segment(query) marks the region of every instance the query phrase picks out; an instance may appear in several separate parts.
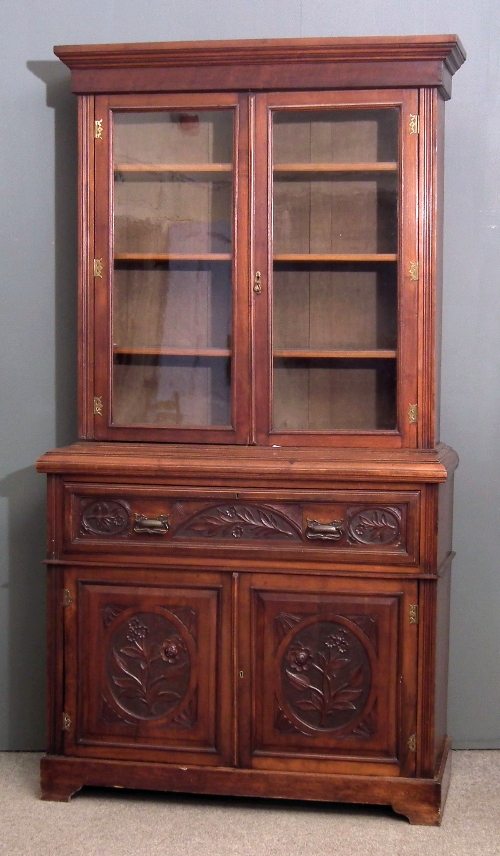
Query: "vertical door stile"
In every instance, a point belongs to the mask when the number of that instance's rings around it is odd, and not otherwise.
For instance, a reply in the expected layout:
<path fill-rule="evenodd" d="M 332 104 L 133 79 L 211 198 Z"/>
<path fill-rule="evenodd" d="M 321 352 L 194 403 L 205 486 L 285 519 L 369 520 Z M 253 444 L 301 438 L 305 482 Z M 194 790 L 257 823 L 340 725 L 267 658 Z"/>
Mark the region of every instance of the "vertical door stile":
<path fill-rule="evenodd" d="M 95 100 L 95 115 L 91 130 L 94 138 L 95 187 L 94 198 L 94 239 L 93 258 L 90 264 L 89 276 L 93 284 L 95 329 L 94 363 L 95 367 L 94 392 L 94 433 L 96 439 L 104 439 L 107 427 L 111 422 L 112 414 L 110 354 L 112 350 L 111 305 L 111 282 L 113 265 L 112 250 L 112 214 L 113 208 L 112 185 L 110 181 L 112 132 L 111 123 L 112 116 L 106 96 L 97 96 Z M 98 120 L 100 129 L 99 136 L 95 135 L 95 124 Z"/>
<path fill-rule="evenodd" d="M 233 766 L 238 767 L 240 762 L 239 755 L 239 673 L 240 669 L 239 656 L 238 634 L 239 620 L 238 622 L 239 606 L 239 573 L 234 572 L 232 576 L 232 666 L 233 690 Z"/>
<path fill-rule="evenodd" d="M 252 442 L 267 445 L 270 429 L 272 395 L 271 388 L 271 376 L 272 332 L 271 327 L 272 285 L 272 231 L 271 156 L 270 152 L 271 140 L 270 113 L 267 94 L 262 93 L 254 97 L 253 125 L 253 178 L 252 185 L 253 207 L 253 243 L 251 285 L 252 319 L 253 324 L 252 357 L 253 394 L 255 418 L 255 429 Z M 260 273 L 259 287 L 256 289 L 255 276 Z"/>
<path fill-rule="evenodd" d="M 418 378 L 420 373 L 417 324 L 413 323 L 419 310 L 419 211 L 418 176 L 419 167 L 418 94 L 415 90 L 404 94 L 401 108 L 400 151 L 399 248 L 398 255 L 399 325 L 398 368 L 399 372 L 398 391 L 399 402 L 398 421 L 404 447 L 412 448 L 418 445 L 417 439 L 420 435 L 420 426 Z"/>

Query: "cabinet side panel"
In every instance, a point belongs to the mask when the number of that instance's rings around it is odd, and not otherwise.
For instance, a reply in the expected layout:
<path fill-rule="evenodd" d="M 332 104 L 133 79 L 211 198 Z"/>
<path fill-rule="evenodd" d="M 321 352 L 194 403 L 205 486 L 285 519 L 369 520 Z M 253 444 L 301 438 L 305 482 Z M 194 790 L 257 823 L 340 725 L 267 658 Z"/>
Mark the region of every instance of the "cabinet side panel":
<path fill-rule="evenodd" d="M 78 228 L 79 232 L 78 279 L 79 310 L 78 335 L 79 421 L 78 425 L 79 437 L 83 439 L 92 439 L 94 428 L 93 401 L 94 378 L 93 341 L 94 337 L 93 324 L 93 293 L 94 281 L 90 271 L 90 260 L 93 256 L 94 212 L 93 202 L 94 194 L 94 148 L 91 136 L 94 114 L 94 98 L 90 96 L 80 96 L 78 103 L 78 133 L 79 143 L 78 166 Z"/>
<path fill-rule="evenodd" d="M 447 734 L 447 707 L 449 655 L 450 599 L 451 567 L 451 558 L 443 566 L 437 586 L 437 594 L 436 615 L 437 621 L 436 644 L 436 682 L 435 705 L 434 750 L 435 756 L 435 768 L 437 769 L 444 746 Z"/>

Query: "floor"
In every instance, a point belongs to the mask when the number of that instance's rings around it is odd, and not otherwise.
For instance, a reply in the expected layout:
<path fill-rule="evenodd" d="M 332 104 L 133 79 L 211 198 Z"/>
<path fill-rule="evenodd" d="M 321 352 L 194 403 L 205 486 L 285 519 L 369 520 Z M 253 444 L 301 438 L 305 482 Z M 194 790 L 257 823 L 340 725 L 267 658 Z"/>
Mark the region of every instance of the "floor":
<path fill-rule="evenodd" d="M 441 828 L 410 826 L 406 819 L 383 807 L 363 807 L 312 803 L 200 797 L 144 792 L 84 789 L 69 803 L 42 802 L 39 798 L 38 766 L 41 755 L 36 753 L 0 753 L 0 854 L 11 856 L 95 856 L 251 856 L 425 856 L 500 856 L 500 751 L 454 751 L 452 782 Z"/>

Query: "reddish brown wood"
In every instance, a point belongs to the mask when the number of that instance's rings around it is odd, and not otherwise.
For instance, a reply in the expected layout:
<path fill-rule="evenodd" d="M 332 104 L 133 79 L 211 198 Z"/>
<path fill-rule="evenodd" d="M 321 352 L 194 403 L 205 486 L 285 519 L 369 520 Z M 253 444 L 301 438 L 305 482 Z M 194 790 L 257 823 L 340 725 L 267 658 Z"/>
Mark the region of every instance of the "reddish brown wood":
<path fill-rule="evenodd" d="M 366 803 L 392 806 L 395 812 L 406 815 L 411 823 L 436 826 L 440 824 L 447 793 L 451 768 L 451 754 L 446 746 L 440 766 L 432 779 L 343 775 L 335 776 L 313 773 L 278 772 L 222 768 L 179 767 L 170 765 L 75 758 L 60 756 L 46 756 L 42 761 L 42 798 L 67 801 L 81 788 L 88 785 L 150 789 L 164 791 L 260 797 L 264 795 L 280 799 L 318 800 L 331 802 Z"/>
<path fill-rule="evenodd" d="M 42 761 L 42 799 L 67 800 L 85 785 L 390 805 L 416 824 L 439 824 L 449 782 L 450 756 L 445 724 L 453 473 L 459 461 L 454 451 L 438 441 L 443 101 L 466 54 L 454 35 L 396 38 L 276 40 L 61 47 L 55 52 L 71 69 L 79 106 L 79 357 L 80 443 L 42 455 L 36 467 L 48 476 L 48 754 Z M 169 253 L 160 215 L 158 243 L 113 247 L 113 112 L 175 112 L 175 127 L 196 135 L 201 111 L 235 111 L 232 257 L 224 245 Z M 195 341 L 146 337 L 155 312 L 142 316 L 141 335 L 127 341 L 128 318 L 112 321 L 114 265 L 227 264 L 233 258 L 232 325 L 228 341 L 210 341 L 208 311 L 194 330 Z M 197 427 L 112 424 L 113 352 L 122 358 L 175 357 L 231 358 L 232 406 L 228 425 Z M 381 394 L 358 430 L 322 430 L 321 400 L 340 387 L 321 377 L 302 400 L 294 382 L 281 387 L 280 408 L 288 396 L 291 407 L 274 431 L 272 358 L 304 357 L 397 364 L 397 420 Z M 172 180 L 226 182 L 220 222 L 227 222 L 228 135 L 219 150 L 203 136 L 199 147 L 170 158 L 159 149 L 136 165 L 125 145 L 116 160 L 128 181 Z M 273 144 L 277 155 L 276 182 L 308 182 L 309 210 L 301 221 L 302 190 L 287 199 L 292 238 L 272 219 Z M 312 124 L 306 112 L 323 110 L 368 115 L 368 135 L 360 145 L 343 127 L 339 149 L 327 141 L 333 121 Z M 355 200 L 344 194 L 350 245 L 326 223 L 336 203 L 331 177 L 340 182 L 380 182 Z M 311 150 L 270 133 L 271 111 L 302 111 Z M 320 267 L 338 264 L 356 276 L 342 281 L 339 319 L 332 318 L 332 277 L 312 282 Z M 340 410 L 362 416 L 364 382 L 346 390 Z M 145 215 L 125 207 L 125 228 L 144 228 L 155 199 L 145 195 Z M 308 277 L 278 279 L 288 264 L 311 267 Z M 290 428 L 304 399 L 311 431 Z M 127 276 L 121 284 L 136 291 L 126 307 L 132 316 L 144 298 Z M 202 283 L 188 305 L 188 320 L 209 293 Z M 219 215 L 211 186 L 200 219 Z M 378 213 L 361 226 L 364 204 Z M 393 202 L 396 179 L 398 184 L 397 240 Z M 418 422 L 409 421 L 408 406 L 418 404 Z M 102 138 L 94 139 L 94 119 L 102 119 Z M 94 276 L 94 258 L 102 259 L 103 277 Z M 420 134 L 411 118 L 420 115 Z M 352 341 L 337 335 L 345 327 Z"/>

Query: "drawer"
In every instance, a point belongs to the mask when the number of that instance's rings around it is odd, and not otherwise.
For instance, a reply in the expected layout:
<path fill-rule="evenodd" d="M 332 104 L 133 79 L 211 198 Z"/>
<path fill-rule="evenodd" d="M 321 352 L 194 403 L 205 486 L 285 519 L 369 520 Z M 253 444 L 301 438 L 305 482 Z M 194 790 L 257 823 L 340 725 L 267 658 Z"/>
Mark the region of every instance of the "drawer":
<path fill-rule="evenodd" d="M 64 487 L 64 549 L 69 552 L 84 550 L 134 552 L 138 551 L 176 553 L 188 550 L 210 555 L 236 551 L 240 555 L 264 551 L 270 555 L 286 553 L 288 559 L 292 553 L 318 559 L 333 555 L 336 561 L 350 562 L 378 556 L 379 562 L 417 564 L 419 560 L 418 538 L 420 506 L 420 491 L 331 491 L 313 495 L 300 491 L 281 492 L 247 491 L 236 493 L 225 490 L 187 489 L 155 486 L 82 484 L 66 483 Z"/>

